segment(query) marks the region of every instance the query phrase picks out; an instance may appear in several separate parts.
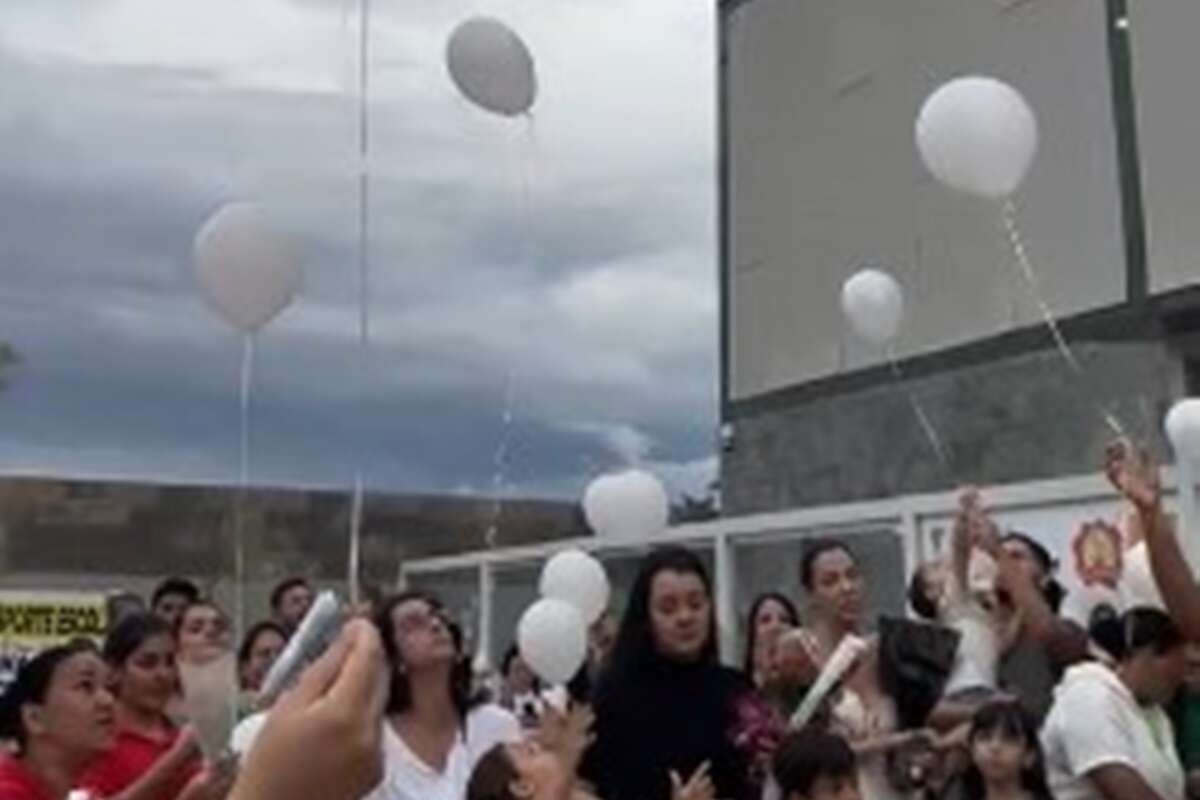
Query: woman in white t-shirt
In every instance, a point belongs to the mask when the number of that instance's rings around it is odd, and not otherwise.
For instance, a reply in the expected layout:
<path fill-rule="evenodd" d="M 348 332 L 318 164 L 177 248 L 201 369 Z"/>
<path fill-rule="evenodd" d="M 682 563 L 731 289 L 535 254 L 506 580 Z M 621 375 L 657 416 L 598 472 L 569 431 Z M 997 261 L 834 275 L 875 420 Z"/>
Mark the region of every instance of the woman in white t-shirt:
<path fill-rule="evenodd" d="M 383 738 L 385 778 L 366 800 L 462 800 L 475 763 L 497 744 L 521 741 L 521 729 L 515 717 L 498 706 L 471 701 L 471 664 L 464 650 L 462 632 L 450 619 L 439 600 L 423 592 L 406 592 L 386 600 L 375 618 L 392 671 Z"/>
<path fill-rule="evenodd" d="M 1153 608 L 1136 608 L 1121 617 L 1122 637 L 1114 668 L 1098 663 L 1087 663 L 1069 670 L 1057 691 L 1055 702 L 1045 723 L 1042 735 L 1050 787 L 1056 800 L 1176 800 L 1184 796 L 1185 777 L 1175 750 L 1175 738 L 1170 719 L 1161 707 L 1176 694 L 1187 670 L 1185 638 L 1170 617 Z"/>

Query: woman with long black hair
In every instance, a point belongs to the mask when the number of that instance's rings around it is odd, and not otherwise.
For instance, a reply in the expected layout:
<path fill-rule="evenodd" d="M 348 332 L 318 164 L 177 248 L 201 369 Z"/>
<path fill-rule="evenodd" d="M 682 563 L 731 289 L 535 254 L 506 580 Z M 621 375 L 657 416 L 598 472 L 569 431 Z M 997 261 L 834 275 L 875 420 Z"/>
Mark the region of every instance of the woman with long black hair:
<path fill-rule="evenodd" d="M 498 706 L 477 702 L 471 693 L 471 665 L 460 629 L 451 621 L 444 606 L 432 595 L 412 590 L 384 601 L 375 619 L 391 671 L 383 738 L 385 778 L 369 800 L 461 800 L 476 762 L 497 744 L 522 741 L 521 728 L 514 716 Z"/>
<path fill-rule="evenodd" d="M 6 800 L 65 800 L 90 762 L 111 744 L 115 723 L 114 700 L 106 685 L 106 667 L 93 646 L 88 641 L 45 650 L 22 667 L 0 700 L 0 737 L 14 744 L 16 752 L 0 758 L 0 796 Z"/>
<path fill-rule="evenodd" d="M 691 777 L 706 770 L 716 797 L 726 800 L 743 800 L 754 795 L 745 756 L 734 746 L 730 733 L 736 719 L 736 705 L 753 689 L 741 673 L 718 664 L 715 620 L 710 579 L 699 557 L 684 548 L 672 547 L 654 551 L 644 560 L 634 584 L 609 664 L 597 688 L 595 741 L 585 757 L 581 774 L 604 800 L 669 800 L 673 784 L 687 783 Z"/>
<path fill-rule="evenodd" d="M 770 680 L 774 646 L 781 634 L 800 625 L 799 615 L 792 601 L 783 594 L 776 592 L 766 592 L 756 597 L 750 607 L 747 620 L 747 641 L 744 656 L 744 672 L 757 687 L 761 688 Z"/>

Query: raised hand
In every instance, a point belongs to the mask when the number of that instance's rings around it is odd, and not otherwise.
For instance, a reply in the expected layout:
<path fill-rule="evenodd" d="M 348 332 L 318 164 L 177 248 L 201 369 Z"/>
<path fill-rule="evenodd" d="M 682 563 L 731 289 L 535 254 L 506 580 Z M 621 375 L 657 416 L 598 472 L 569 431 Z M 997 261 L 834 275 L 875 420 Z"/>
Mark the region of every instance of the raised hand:
<path fill-rule="evenodd" d="M 816 679 L 820 671 L 818 653 L 818 646 L 813 635 L 803 628 L 796 628 L 782 633 L 774 644 L 772 671 L 777 678 L 785 682 L 805 686 L 811 685 Z"/>
<path fill-rule="evenodd" d="M 1105 456 L 1105 473 L 1111 484 L 1140 511 L 1155 511 L 1159 506 L 1161 495 L 1161 483 L 1157 464 L 1146 450 L 1136 448 L 1127 439 L 1119 439 L 1112 442 L 1107 446 Z"/>
<path fill-rule="evenodd" d="M 280 697 L 244 762 L 231 796 L 232 800 L 292 800 L 299 797 L 318 797 L 324 800 L 358 800 L 381 783 L 384 768 L 381 742 L 387 686 L 387 669 L 381 641 L 374 627 L 363 619 L 348 622 L 336 643 L 304 672 L 297 686 Z"/>
<path fill-rule="evenodd" d="M 556 754 L 566 763 L 573 768 L 579 762 L 592 740 L 591 731 L 595 718 L 590 706 L 574 703 L 566 713 L 556 708 L 553 703 L 547 703 L 540 717 L 536 737 L 543 748 Z"/>
<path fill-rule="evenodd" d="M 999 530 L 984 508 L 981 494 L 978 488 L 971 486 L 961 491 L 959 495 L 959 509 L 955 525 L 955 535 L 964 537 L 967 544 L 994 555 L 999 548 Z"/>

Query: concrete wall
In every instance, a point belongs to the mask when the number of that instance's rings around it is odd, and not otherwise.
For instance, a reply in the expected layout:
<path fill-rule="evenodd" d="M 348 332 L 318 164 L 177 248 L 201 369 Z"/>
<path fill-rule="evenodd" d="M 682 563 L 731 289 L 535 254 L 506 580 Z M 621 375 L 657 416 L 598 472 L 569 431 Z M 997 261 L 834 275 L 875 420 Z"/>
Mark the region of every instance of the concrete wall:
<path fill-rule="evenodd" d="M 0 589 L 30 589 L 103 591 L 128 590 L 146 594 L 166 575 L 180 575 L 193 579 L 228 610 L 234 609 L 234 511 L 238 506 L 236 489 L 220 486 L 182 486 L 32 478 L 0 478 Z M 259 488 L 252 489 L 242 506 L 246 572 L 242 588 L 249 620 L 266 615 L 270 589 L 284 577 L 303 575 L 317 585 L 344 589 L 347 576 L 350 499 L 345 491 Z M 487 498 L 371 494 L 366 499 L 361 547 L 361 574 L 365 584 L 382 589 L 394 587 L 403 560 L 478 549 L 484 545 L 484 532 L 495 519 L 495 504 Z M 498 521 L 498 545 L 521 545 L 586 534 L 586 527 L 575 504 L 556 500 L 514 499 L 503 503 Z"/>
<path fill-rule="evenodd" d="M 1113 434 L 1101 421 L 1097 404 L 1111 409 L 1131 436 L 1154 441 L 1162 451 L 1160 424 L 1166 410 L 1182 391 L 1182 370 L 1177 356 L 1164 341 L 1077 344 L 1075 350 L 1086 371 L 1085 380 L 1075 378 L 1056 351 L 1042 351 L 1013 355 L 982 365 L 948 370 L 914 380 L 881 382 L 869 388 L 788 403 L 783 397 L 775 408 L 746 409 L 732 419 L 732 440 L 722 459 L 723 503 L 726 514 L 735 515 L 947 489 L 968 482 L 987 484 L 1019 482 L 1094 472 L 1101 466 L 1104 445 Z M 942 468 L 914 413 L 909 396 L 918 398 L 948 453 L 948 468 Z"/>
<path fill-rule="evenodd" d="M 845 0 L 819 2 L 752 0 L 723 15 L 723 120 L 725 263 L 728 398 L 737 402 L 800 383 L 851 373 L 884 360 L 879 348 L 863 346 L 845 326 L 838 300 L 843 282 L 863 266 L 883 266 L 904 286 L 907 316 L 894 348 L 901 358 L 940 351 L 1040 323 L 1039 307 L 1013 269 L 997 206 L 948 190 L 932 179 L 918 157 L 913 138 L 914 117 L 926 98 L 941 82 L 967 73 L 987 74 L 1010 82 L 1026 95 L 1038 115 L 1041 141 L 1037 162 L 1016 197 L 1020 228 L 1047 302 L 1062 318 L 1125 302 L 1127 291 L 1120 187 L 1104 1 L 966 2 L 955 0 Z"/>

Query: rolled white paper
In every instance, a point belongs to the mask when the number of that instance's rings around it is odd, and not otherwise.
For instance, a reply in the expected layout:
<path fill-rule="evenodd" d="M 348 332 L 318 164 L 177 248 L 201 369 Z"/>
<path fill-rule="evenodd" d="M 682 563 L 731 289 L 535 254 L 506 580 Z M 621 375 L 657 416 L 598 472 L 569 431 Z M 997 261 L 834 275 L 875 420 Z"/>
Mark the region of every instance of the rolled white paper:
<path fill-rule="evenodd" d="M 329 590 L 320 593 L 264 680 L 259 695 L 259 703 L 263 706 L 269 705 L 282 690 L 292 683 L 308 664 L 317 659 L 332 642 L 341 626 L 341 616 L 336 596 Z"/>
<path fill-rule="evenodd" d="M 805 696 L 790 720 L 790 727 L 797 729 L 803 728 L 809 721 L 827 695 L 855 662 L 867 650 L 868 644 L 862 639 L 853 635 L 846 635 L 826 662 L 813 685 Z"/>

